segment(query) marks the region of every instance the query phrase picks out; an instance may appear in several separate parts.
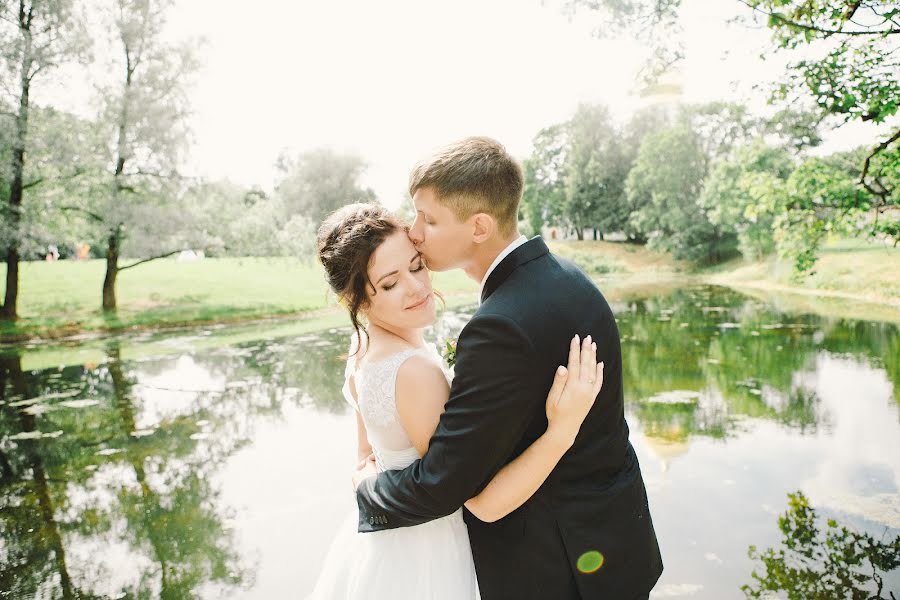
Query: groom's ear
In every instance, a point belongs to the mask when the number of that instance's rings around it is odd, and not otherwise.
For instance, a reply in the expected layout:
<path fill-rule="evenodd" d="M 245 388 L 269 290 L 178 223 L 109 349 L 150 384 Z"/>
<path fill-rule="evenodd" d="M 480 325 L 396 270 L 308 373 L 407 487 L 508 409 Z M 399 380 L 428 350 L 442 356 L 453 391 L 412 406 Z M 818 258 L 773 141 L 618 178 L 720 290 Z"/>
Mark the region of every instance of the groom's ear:
<path fill-rule="evenodd" d="M 473 241 L 476 243 L 483 243 L 492 237 L 496 230 L 496 222 L 492 216 L 485 213 L 477 213 L 471 217 L 473 229 Z"/>

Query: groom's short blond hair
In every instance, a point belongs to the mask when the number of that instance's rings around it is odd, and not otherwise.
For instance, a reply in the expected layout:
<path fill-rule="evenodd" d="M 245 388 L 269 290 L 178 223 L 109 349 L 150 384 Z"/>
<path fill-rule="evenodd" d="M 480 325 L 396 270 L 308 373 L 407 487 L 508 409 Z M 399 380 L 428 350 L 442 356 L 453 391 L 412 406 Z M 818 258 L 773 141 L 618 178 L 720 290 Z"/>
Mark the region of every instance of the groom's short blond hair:
<path fill-rule="evenodd" d="M 418 189 L 431 188 L 440 203 L 451 209 L 460 221 L 464 221 L 476 213 L 490 214 L 496 220 L 500 234 L 508 236 L 515 232 L 518 218 L 518 208 L 523 192 L 523 175 L 521 166 L 506 150 L 502 144 L 488 137 L 469 137 L 441 148 L 432 155 L 416 164 L 410 175 L 409 193 L 412 198 Z"/>

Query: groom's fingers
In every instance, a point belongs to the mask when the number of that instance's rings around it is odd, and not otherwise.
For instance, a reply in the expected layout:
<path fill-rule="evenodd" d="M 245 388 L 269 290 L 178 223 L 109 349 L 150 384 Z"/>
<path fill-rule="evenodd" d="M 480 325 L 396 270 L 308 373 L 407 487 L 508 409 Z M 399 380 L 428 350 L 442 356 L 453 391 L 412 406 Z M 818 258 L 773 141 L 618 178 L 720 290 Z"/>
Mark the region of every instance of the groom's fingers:
<path fill-rule="evenodd" d="M 569 379 L 574 382 L 579 381 L 580 373 L 580 362 L 581 358 L 580 347 L 580 336 L 576 334 L 570 342 L 570 348 L 568 365 Z"/>

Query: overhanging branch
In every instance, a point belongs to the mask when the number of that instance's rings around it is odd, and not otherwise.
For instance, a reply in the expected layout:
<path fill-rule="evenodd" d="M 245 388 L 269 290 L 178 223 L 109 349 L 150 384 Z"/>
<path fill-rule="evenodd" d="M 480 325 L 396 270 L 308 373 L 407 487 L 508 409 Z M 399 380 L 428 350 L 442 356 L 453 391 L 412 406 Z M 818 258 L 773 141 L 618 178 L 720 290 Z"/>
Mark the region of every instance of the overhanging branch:
<path fill-rule="evenodd" d="M 178 253 L 182 252 L 182 249 L 178 249 L 167 253 L 159 255 L 144 259 L 123 267 L 119 267 L 117 271 L 122 271 L 139 265 L 143 263 L 149 262 L 155 260 L 168 257 Z"/>
<path fill-rule="evenodd" d="M 862 185 L 872 194 L 879 197 L 884 198 L 886 191 L 879 191 L 874 189 L 866 180 L 867 175 L 871 164 L 871 160 L 878 154 L 888 148 L 891 144 L 900 139 L 900 129 L 898 129 L 890 138 L 877 145 L 864 160 L 863 166 L 860 177 L 859 182 Z"/>
<path fill-rule="evenodd" d="M 90 217 L 94 220 L 101 223 L 106 223 L 105 219 L 101 216 L 89 210 L 80 207 L 68 205 L 66 206 L 61 206 L 60 209 L 66 211 L 74 211 L 83 213 Z"/>
<path fill-rule="evenodd" d="M 752 4 L 747 0 L 737 0 L 754 11 L 759 13 L 784 25 L 808 31 L 812 31 L 823 34 L 827 37 L 833 35 L 876 36 L 891 35 L 900 33 L 900 28 L 894 28 L 883 30 L 860 31 L 860 30 L 827 29 L 810 24 L 797 22 L 790 19 L 779 13 L 773 13 L 762 9 Z"/>

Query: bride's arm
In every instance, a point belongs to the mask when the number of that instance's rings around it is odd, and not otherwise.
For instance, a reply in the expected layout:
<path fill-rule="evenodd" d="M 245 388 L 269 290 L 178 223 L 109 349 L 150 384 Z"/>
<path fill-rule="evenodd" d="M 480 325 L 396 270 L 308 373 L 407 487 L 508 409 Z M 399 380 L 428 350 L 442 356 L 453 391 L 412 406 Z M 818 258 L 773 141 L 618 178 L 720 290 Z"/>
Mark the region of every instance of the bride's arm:
<path fill-rule="evenodd" d="M 574 442 L 580 426 L 594 402 L 602 384 L 602 364 L 596 364 L 596 346 L 587 338 L 582 348 L 575 338 L 570 347 L 569 368 L 558 370 L 547 400 L 548 430 L 519 456 L 501 469 L 480 493 L 466 502 L 466 507 L 481 521 L 492 522 L 502 518 L 522 505 L 543 483 L 561 458 Z M 398 415 L 402 424 L 420 455 L 424 455 L 436 427 L 449 393 L 447 382 L 439 368 L 425 359 L 416 356 L 406 362 L 398 372 L 396 394 Z"/>
<path fill-rule="evenodd" d="M 358 408 L 358 399 L 354 381 L 352 374 L 347 380 L 349 392 L 353 400 L 353 405 L 356 418 L 357 428 L 357 434 L 358 460 L 361 462 L 365 460 L 371 455 L 373 451 L 367 435 L 367 431 L 363 420 Z"/>

